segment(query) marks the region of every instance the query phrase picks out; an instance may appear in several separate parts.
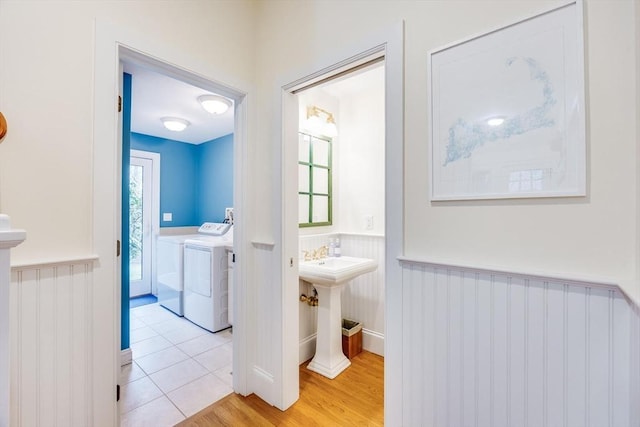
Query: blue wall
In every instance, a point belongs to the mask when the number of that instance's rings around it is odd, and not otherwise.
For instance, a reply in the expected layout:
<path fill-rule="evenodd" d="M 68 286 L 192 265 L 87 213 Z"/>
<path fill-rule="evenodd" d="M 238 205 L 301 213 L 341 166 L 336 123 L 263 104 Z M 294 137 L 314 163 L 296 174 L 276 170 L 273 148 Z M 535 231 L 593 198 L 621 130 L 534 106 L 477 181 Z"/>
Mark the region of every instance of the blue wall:
<path fill-rule="evenodd" d="M 199 162 L 200 166 L 199 187 L 199 222 L 223 222 L 225 207 L 233 207 L 233 133 L 202 144 L 198 146 L 200 151 Z"/>
<path fill-rule="evenodd" d="M 129 262 L 129 239 L 130 217 L 129 200 L 130 196 L 129 191 L 129 175 L 130 159 L 128 155 L 130 147 L 131 101 L 132 76 L 124 72 L 123 79 L 123 106 L 122 147 L 123 151 L 122 168 L 122 218 L 121 253 L 120 257 L 121 263 L 121 350 L 129 348 L 130 342 L 130 327 L 129 304 L 130 287 L 129 274 L 130 263 Z"/>
<path fill-rule="evenodd" d="M 225 207 L 233 207 L 233 134 L 227 135 L 199 145 L 195 145 L 131 132 L 131 149 L 160 153 L 160 197 L 161 227 L 198 226 L 205 222 L 223 222 Z M 171 222 L 161 221 L 164 212 L 171 212 L 173 217 Z"/>
<path fill-rule="evenodd" d="M 160 166 L 160 227 L 199 226 L 198 205 L 199 183 L 198 146 L 136 133 L 131 133 L 131 149 L 140 150 L 158 153 L 161 155 Z M 162 221 L 162 213 L 172 212 L 172 222 Z"/>

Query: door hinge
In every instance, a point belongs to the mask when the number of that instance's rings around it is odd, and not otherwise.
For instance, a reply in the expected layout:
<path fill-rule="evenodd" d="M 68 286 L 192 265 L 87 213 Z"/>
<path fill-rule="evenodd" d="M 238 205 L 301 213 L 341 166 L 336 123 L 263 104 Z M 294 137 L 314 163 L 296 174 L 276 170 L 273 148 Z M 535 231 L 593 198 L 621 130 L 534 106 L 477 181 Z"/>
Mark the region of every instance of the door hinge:
<path fill-rule="evenodd" d="M 116 250 L 117 256 L 120 256 L 121 252 L 121 241 L 119 240 L 117 240 L 117 246 Z"/>
<path fill-rule="evenodd" d="M 117 403 L 120 399 L 120 387 L 119 383 L 116 387 L 116 401 Z"/>
<path fill-rule="evenodd" d="M 236 255 L 234 252 L 232 255 L 232 262 L 235 263 L 236 261 Z"/>
<path fill-rule="evenodd" d="M 121 112 L 122 110 L 122 97 L 120 96 L 118 96 L 118 112 Z"/>

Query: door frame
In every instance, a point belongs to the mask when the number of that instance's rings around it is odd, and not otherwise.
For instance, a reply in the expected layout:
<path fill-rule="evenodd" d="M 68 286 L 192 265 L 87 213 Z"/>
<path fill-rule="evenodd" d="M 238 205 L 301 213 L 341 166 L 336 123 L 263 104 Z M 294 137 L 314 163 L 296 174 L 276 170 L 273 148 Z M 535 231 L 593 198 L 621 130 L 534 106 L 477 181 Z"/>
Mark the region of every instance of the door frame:
<path fill-rule="evenodd" d="M 362 44 L 354 46 L 338 57 L 323 62 L 330 65 L 323 68 L 314 68 L 297 79 L 291 79 L 279 87 L 282 98 L 282 125 L 279 152 L 281 164 L 280 186 L 282 197 L 281 223 L 283 298 L 283 320 L 297 321 L 298 303 L 290 304 L 298 290 L 297 263 L 291 269 L 289 259 L 298 260 L 297 179 L 285 179 L 297 176 L 298 103 L 294 93 L 378 57 L 384 57 L 385 77 L 385 329 L 384 350 L 385 354 L 384 397 L 385 425 L 402 424 L 403 380 L 407 380 L 403 367 L 402 271 L 398 259 L 404 252 L 404 39 L 404 21 L 391 28 L 371 36 Z M 283 366 L 283 394 L 285 403 L 297 395 L 297 358 L 294 366 Z M 299 336 L 292 340 L 285 335 L 283 339 L 283 360 L 290 361 L 298 354 Z"/>
<path fill-rule="evenodd" d="M 130 158 L 134 157 L 151 161 L 151 174 L 152 178 L 151 187 L 151 223 L 150 252 L 149 250 L 151 260 L 154 260 L 156 255 L 156 238 L 159 233 L 160 215 L 160 179 L 161 155 L 158 153 L 140 150 L 130 149 Z M 150 290 L 153 295 L 157 295 L 156 275 L 156 263 L 151 261 L 150 281 L 151 279 Z"/>
<path fill-rule="evenodd" d="M 234 285 L 245 281 L 246 260 L 250 244 L 247 243 L 247 221 L 245 215 L 248 198 L 247 160 L 248 92 L 237 88 L 250 86 L 245 82 L 223 83 L 237 80 L 228 75 L 223 79 L 211 77 L 215 73 L 199 60 L 169 46 L 159 44 L 140 33 L 98 19 L 95 23 L 95 47 L 93 92 L 94 104 L 92 205 L 92 246 L 98 259 L 93 269 L 93 282 L 97 285 L 92 287 L 87 301 L 88 309 L 92 314 L 89 327 L 93 338 L 88 352 L 90 361 L 86 371 L 90 377 L 91 425 L 119 425 L 119 413 L 116 401 L 116 388 L 120 375 L 120 343 L 121 303 L 120 258 L 115 250 L 121 235 L 122 117 L 117 108 L 122 83 L 121 62 L 133 62 L 169 76 L 220 94 L 233 100 L 235 107 L 234 142 L 234 252 L 238 255 L 234 269 Z M 234 302 L 235 321 L 233 339 L 233 391 L 244 395 L 248 394 L 247 373 L 247 346 L 251 330 L 247 327 L 246 294 L 243 286 L 236 286 Z"/>

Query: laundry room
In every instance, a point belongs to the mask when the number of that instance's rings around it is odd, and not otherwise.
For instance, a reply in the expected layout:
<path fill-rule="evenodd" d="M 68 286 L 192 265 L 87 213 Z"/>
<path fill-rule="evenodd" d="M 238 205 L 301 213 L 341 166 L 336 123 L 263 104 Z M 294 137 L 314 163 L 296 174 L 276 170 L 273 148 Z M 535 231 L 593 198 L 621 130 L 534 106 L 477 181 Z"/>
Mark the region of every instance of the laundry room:
<path fill-rule="evenodd" d="M 233 350 L 231 330 L 233 319 L 233 198 L 234 119 L 233 102 L 223 96 L 136 63 L 125 62 L 124 67 L 123 109 L 122 316 L 121 341 L 122 376 L 126 378 L 122 392 L 121 421 L 125 426 L 137 419 L 136 410 L 149 399 L 168 399 L 185 417 L 196 412 L 232 391 L 232 360 Z"/>

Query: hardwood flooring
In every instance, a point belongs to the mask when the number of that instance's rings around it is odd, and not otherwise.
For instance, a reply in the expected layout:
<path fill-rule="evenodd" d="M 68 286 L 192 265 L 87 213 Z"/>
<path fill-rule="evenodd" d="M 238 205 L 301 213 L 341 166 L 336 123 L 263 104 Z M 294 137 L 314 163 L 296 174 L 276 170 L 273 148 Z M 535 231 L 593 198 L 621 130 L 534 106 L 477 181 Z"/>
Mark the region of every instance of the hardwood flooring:
<path fill-rule="evenodd" d="M 237 394 L 232 394 L 215 403 L 179 424 L 180 427 L 227 426 L 257 426 L 382 426 L 384 419 L 383 413 L 384 389 L 383 383 L 384 359 L 377 355 L 364 351 L 352 359 L 350 367 L 333 380 L 328 379 L 306 368 L 307 362 L 300 365 L 300 399 L 284 412 L 266 403 L 255 395 L 244 397 Z"/>

